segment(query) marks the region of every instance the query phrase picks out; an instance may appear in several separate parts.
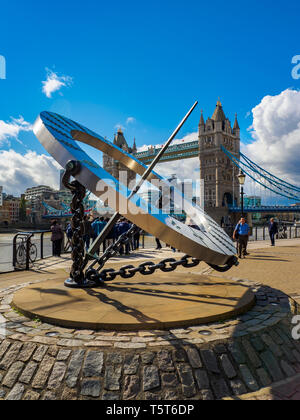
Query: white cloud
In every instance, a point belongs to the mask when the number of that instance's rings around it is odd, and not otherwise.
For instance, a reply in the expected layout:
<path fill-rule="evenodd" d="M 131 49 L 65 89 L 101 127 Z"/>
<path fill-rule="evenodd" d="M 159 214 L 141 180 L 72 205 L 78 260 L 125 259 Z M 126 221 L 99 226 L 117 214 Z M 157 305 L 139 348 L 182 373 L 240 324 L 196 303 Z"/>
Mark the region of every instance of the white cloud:
<path fill-rule="evenodd" d="M 51 70 L 47 69 L 46 68 L 47 73 L 47 77 L 46 81 L 42 81 L 42 86 L 43 84 L 42 90 L 45 95 L 49 98 L 51 98 L 53 93 L 60 90 L 63 87 L 70 87 L 73 81 L 73 78 L 69 76 L 57 76 L 59 75 Z"/>
<path fill-rule="evenodd" d="M 191 158 L 193 159 L 188 159 L 168 162 L 164 162 L 157 165 L 156 171 L 161 175 L 165 177 L 169 177 L 174 174 L 176 175 L 178 179 L 182 181 L 187 180 L 192 180 L 194 181 L 199 180 L 200 176 L 199 167 L 200 169 L 200 163 L 199 158 Z"/>
<path fill-rule="evenodd" d="M 23 155 L 18 153 L 13 150 L 8 150 L 6 151 L 0 151 L 0 185 L 4 187 L 4 192 L 12 194 L 19 195 L 25 191 L 29 187 L 40 185 L 46 185 L 55 188 L 59 188 L 59 173 L 60 165 L 51 157 L 44 155 L 38 155 L 36 152 L 30 151 Z"/>
<path fill-rule="evenodd" d="M 13 138 L 19 141 L 18 136 L 21 131 L 31 131 L 32 129 L 32 125 L 24 120 L 24 118 L 20 116 L 17 120 L 16 118 L 11 118 L 11 121 L 6 122 L 2 120 L 0 120 L 0 146 L 4 144 L 5 143 L 7 143 L 9 138 Z"/>
<path fill-rule="evenodd" d="M 127 125 L 132 124 L 136 122 L 136 119 L 133 117 L 128 117 L 126 121 L 126 123 Z"/>
<path fill-rule="evenodd" d="M 275 96 L 268 96 L 264 97 L 260 104 L 255 107 L 252 111 L 253 115 L 253 123 L 249 130 L 254 141 L 250 144 L 242 144 L 242 152 L 255 162 L 270 172 L 283 179 L 294 184 L 300 185 L 300 91 L 289 89 Z"/>

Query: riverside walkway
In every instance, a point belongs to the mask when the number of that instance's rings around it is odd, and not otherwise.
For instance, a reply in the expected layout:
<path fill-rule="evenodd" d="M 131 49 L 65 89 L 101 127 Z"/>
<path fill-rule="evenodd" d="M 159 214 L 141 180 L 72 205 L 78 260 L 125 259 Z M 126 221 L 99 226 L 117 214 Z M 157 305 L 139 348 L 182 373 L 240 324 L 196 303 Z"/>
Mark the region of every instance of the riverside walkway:
<path fill-rule="evenodd" d="M 209 276 L 207 282 L 224 280 L 250 287 L 256 296 L 256 305 L 245 314 L 222 322 L 163 330 L 125 331 L 102 331 L 84 330 L 59 327 L 26 318 L 10 307 L 14 294 L 30 283 L 38 284 L 42 281 L 67 277 L 71 263 L 68 257 L 61 259 L 53 258 L 43 261 L 34 271 L 0 274 L 0 400 L 63 400 L 72 399 L 130 400 L 251 399 L 300 399 L 300 343 L 291 338 L 291 317 L 297 313 L 300 302 L 299 260 L 300 240 L 279 241 L 274 249 L 266 243 L 251 243 L 249 247 L 250 254 L 239 266 L 222 275 L 213 271 L 204 263 L 192 269 L 179 268 L 175 273 L 181 275 L 182 283 L 189 276 Z M 155 261 L 175 256 L 168 249 L 161 252 L 143 250 L 140 254 L 127 259 L 117 258 L 110 265 L 116 267 L 127 264 L 134 264 L 147 260 Z"/>

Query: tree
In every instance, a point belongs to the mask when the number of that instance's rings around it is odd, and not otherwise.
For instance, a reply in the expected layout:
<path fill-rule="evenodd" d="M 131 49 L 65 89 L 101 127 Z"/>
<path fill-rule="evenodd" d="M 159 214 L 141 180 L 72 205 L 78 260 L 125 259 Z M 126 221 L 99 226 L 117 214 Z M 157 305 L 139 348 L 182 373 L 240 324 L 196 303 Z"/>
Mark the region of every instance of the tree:
<path fill-rule="evenodd" d="M 26 221 L 26 201 L 24 196 L 22 196 L 21 199 L 20 203 L 19 216 L 20 221 Z"/>

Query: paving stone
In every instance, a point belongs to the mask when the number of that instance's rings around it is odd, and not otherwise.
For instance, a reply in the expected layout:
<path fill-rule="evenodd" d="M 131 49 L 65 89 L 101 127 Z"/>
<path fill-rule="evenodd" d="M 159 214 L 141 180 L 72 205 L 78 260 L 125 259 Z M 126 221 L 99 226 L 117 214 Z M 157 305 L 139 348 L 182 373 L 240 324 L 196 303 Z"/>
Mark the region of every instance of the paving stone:
<path fill-rule="evenodd" d="M 207 389 L 209 389 L 209 379 L 206 371 L 201 369 L 198 369 L 194 371 L 195 378 L 197 383 L 200 390 Z"/>
<path fill-rule="evenodd" d="M 36 401 L 40 399 L 40 394 L 36 392 L 29 390 L 29 392 L 28 390 L 23 398 L 23 400 L 34 401 Z"/>
<path fill-rule="evenodd" d="M 101 390 L 101 384 L 99 380 L 89 379 L 83 379 L 81 385 L 81 391 L 80 393 L 82 396 L 93 397 L 95 398 L 100 396 Z"/>
<path fill-rule="evenodd" d="M 20 353 L 19 354 L 17 359 L 20 361 L 24 362 L 28 362 L 32 356 L 37 347 L 36 344 L 32 343 L 25 343 Z"/>
<path fill-rule="evenodd" d="M 276 329 L 271 329 L 267 332 L 269 332 L 269 334 L 276 344 L 281 345 L 284 343 L 284 340 L 279 336 L 275 330 Z"/>
<path fill-rule="evenodd" d="M 107 364 L 122 364 L 123 362 L 123 355 L 119 353 L 109 353 L 107 356 Z"/>
<path fill-rule="evenodd" d="M 86 377 L 100 377 L 102 372 L 104 361 L 104 354 L 103 352 L 95 351 L 89 351 L 87 354 L 83 367 L 83 376 Z"/>
<path fill-rule="evenodd" d="M 288 377 L 292 377 L 296 375 L 296 371 L 294 369 L 289 363 L 284 360 L 282 360 L 280 364 L 281 367 L 283 371 Z"/>
<path fill-rule="evenodd" d="M 240 365 L 240 371 L 243 379 L 245 383 L 249 390 L 253 392 L 258 390 L 259 388 L 259 387 L 256 380 L 255 379 L 249 369 L 246 365 Z"/>
<path fill-rule="evenodd" d="M 164 394 L 164 398 L 162 398 L 166 401 L 171 401 L 178 400 L 180 399 L 178 394 L 174 391 L 170 390 L 166 390 Z"/>
<path fill-rule="evenodd" d="M 127 355 L 125 356 L 124 365 L 124 374 L 127 375 L 135 375 L 137 372 L 139 367 L 140 357 L 139 355 Z"/>
<path fill-rule="evenodd" d="M 85 354 L 85 350 L 77 350 L 75 351 L 74 351 L 70 361 L 66 376 L 66 383 L 69 388 L 73 388 L 76 386 L 83 362 Z"/>
<path fill-rule="evenodd" d="M 280 357 L 281 357 L 283 353 L 281 349 L 280 348 L 267 333 L 263 333 L 261 337 L 262 339 L 266 345 L 272 352 L 275 356 Z"/>
<path fill-rule="evenodd" d="M 195 348 L 187 348 L 186 351 L 190 365 L 194 368 L 202 368 L 202 363 L 198 350 Z"/>
<path fill-rule="evenodd" d="M 269 376 L 265 369 L 263 368 L 261 368 L 256 371 L 256 372 L 263 387 L 267 387 L 271 385 L 272 381 Z"/>
<path fill-rule="evenodd" d="M 300 361 L 300 354 L 297 350 L 293 350 L 292 353 L 295 358 L 299 363 Z"/>
<path fill-rule="evenodd" d="M 55 361 L 55 359 L 47 355 L 46 355 L 42 362 L 41 363 L 32 383 L 32 387 L 38 389 L 43 389 L 48 379 L 50 373 L 54 365 Z"/>
<path fill-rule="evenodd" d="M 157 339 L 154 337 L 133 337 L 131 341 L 133 342 L 131 343 L 147 343 L 155 341 Z"/>
<path fill-rule="evenodd" d="M 14 386 L 14 387 L 10 392 L 5 399 L 11 401 L 16 401 L 21 400 L 23 395 L 25 391 L 25 386 L 19 383 Z"/>
<path fill-rule="evenodd" d="M 125 376 L 124 384 L 124 388 L 123 399 L 126 400 L 131 400 L 136 399 L 140 391 L 140 380 L 138 376 L 134 375 L 129 375 L 131 376 Z"/>
<path fill-rule="evenodd" d="M 57 361 L 67 361 L 70 356 L 72 352 L 71 350 L 67 350 L 61 349 L 58 353 L 57 357 Z"/>
<path fill-rule="evenodd" d="M 59 351 L 59 349 L 55 346 L 51 346 L 50 348 L 49 346 L 48 353 L 49 355 L 53 357 L 57 357 L 57 355 Z"/>
<path fill-rule="evenodd" d="M 243 353 L 242 352 L 240 347 L 237 342 L 231 342 L 233 343 L 229 343 L 228 348 L 231 354 L 235 360 L 237 364 L 242 364 L 246 363 L 246 359 Z"/>
<path fill-rule="evenodd" d="M 111 391 L 119 391 L 120 389 L 120 383 L 122 368 L 119 366 L 107 365 L 109 366 L 106 366 L 104 386 L 106 390 Z"/>
<path fill-rule="evenodd" d="M 14 363 L 13 363 L 9 369 L 9 370 L 2 383 L 2 385 L 7 387 L 12 388 L 17 380 L 22 371 L 24 367 L 25 366 L 23 362 L 16 362 Z"/>
<path fill-rule="evenodd" d="M 48 348 L 50 347 L 42 345 L 44 346 L 39 346 L 35 352 L 33 358 L 33 360 L 37 362 L 41 362 L 46 354 L 48 350 Z"/>
<path fill-rule="evenodd" d="M 141 354 L 142 363 L 145 364 L 151 364 L 156 356 L 156 353 L 152 352 L 146 352 Z"/>
<path fill-rule="evenodd" d="M 283 351 L 285 358 L 291 363 L 296 363 L 297 361 L 297 360 L 294 355 L 290 348 L 285 344 L 280 346 L 282 351 Z"/>
<path fill-rule="evenodd" d="M 23 344 L 19 343 L 13 343 L 9 349 L 5 354 L 0 364 L 0 369 L 5 370 L 9 369 L 9 368 L 17 358 L 19 353 L 21 349 Z"/>
<path fill-rule="evenodd" d="M 230 386 L 235 396 L 239 396 L 247 393 L 247 390 L 245 386 L 242 381 L 235 379 L 237 380 L 234 380 L 230 381 Z"/>
<path fill-rule="evenodd" d="M 163 373 L 161 376 L 162 383 L 162 387 L 169 387 L 174 388 L 178 386 L 179 384 L 177 377 L 175 373 Z"/>
<path fill-rule="evenodd" d="M 227 350 L 225 346 L 226 345 L 220 344 L 218 344 L 214 346 L 214 352 L 220 355 L 221 354 L 223 354 L 227 352 Z"/>
<path fill-rule="evenodd" d="M 211 390 L 201 390 L 200 393 L 202 400 L 207 401 L 213 401 L 214 399 L 214 397 Z"/>
<path fill-rule="evenodd" d="M 153 389 L 158 388 L 160 385 L 160 380 L 158 371 L 157 367 L 153 366 L 145 366 L 143 369 L 143 390 L 145 391 L 149 391 Z"/>
<path fill-rule="evenodd" d="M 104 391 L 106 392 L 103 393 L 102 400 L 107 401 L 119 401 L 120 399 L 120 395 L 115 393 L 109 392 Z"/>
<path fill-rule="evenodd" d="M 219 370 L 218 362 L 216 356 L 212 350 L 200 350 L 201 357 L 205 366 L 207 369 L 208 370 L 213 373 L 220 373 L 220 368 Z"/>
<path fill-rule="evenodd" d="M 32 361 L 26 365 L 26 366 L 22 374 L 19 379 L 19 382 L 21 382 L 25 384 L 29 384 L 31 382 L 32 378 L 36 371 L 38 367 L 38 364 Z"/>
<path fill-rule="evenodd" d="M 0 361 L 1 359 L 8 350 L 8 349 L 10 346 L 10 342 L 6 340 L 2 342 L 0 346 Z"/>
<path fill-rule="evenodd" d="M 48 382 L 48 389 L 53 390 L 54 390 L 60 387 L 62 383 L 67 369 L 67 365 L 65 363 L 61 362 L 56 362 L 54 365 L 53 369 Z"/>
<path fill-rule="evenodd" d="M 61 400 L 66 401 L 64 400 L 70 401 L 77 400 L 77 391 L 73 389 L 70 389 L 66 387 L 63 391 L 62 393 Z"/>
<path fill-rule="evenodd" d="M 119 342 L 121 343 L 115 343 L 114 346 L 115 348 L 126 349 L 142 349 L 147 348 L 147 345 L 144 343 L 125 343 Z M 158 344 L 156 343 L 150 343 L 153 344 Z"/>
<path fill-rule="evenodd" d="M 175 369 L 171 356 L 170 352 L 169 352 L 165 350 L 162 350 L 157 353 L 157 357 L 158 365 L 159 369 L 164 372 L 171 372 L 175 371 Z"/>
<path fill-rule="evenodd" d="M 191 367 L 187 365 L 183 364 L 179 364 L 177 367 L 178 373 L 182 386 L 182 391 L 183 395 L 187 398 L 190 398 L 196 395 L 196 388 L 194 379 Z"/>
<path fill-rule="evenodd" d="M 57 343 L 58 346 L 67 347 L 80 347 L 84 345 L 84 342 L 82 340 L 78 340 L 72 339 L 74 340 L 68 339 L 62 339 L 63 340 L 59 340 Z"/>
<path fill-rule="evenodd" d="M 106 342 L 100 341 L 94 341 L 92 342 L 87 342 L 83 345 L 86 347 L 103 347 L 101 348 L 107 347 L 105 348 L 109 347 L 112 347 L 113 345 L 113 343 L 105 341 Z"/>
<path fill-rule="evenodd" d="M 261 354 L 261 357 L 263 361 L 266 366 L 268 371 L 272 378 L 274 382 L 278 382 L 284 379 L 284 376 L 277 362 L 277 361 L 271 351 L 267 350 Z"/>
<path fill-rule="evenodd" d="M 227 354 L 222 354 L 220 357 L 221 364 L 224 371 L 226 375 L 229 379 L 232 379 L 236 377 L 237 375 L 237 373 L 230 360 Z"/>
<path fill-rule="evenodd" d="M 161 400 L 161 396 L 160 395 L 148 392 L 146 392 L 144 397 L 146 401 L 154 401 Z"/>
<path fill-rule="evenodd" d="M 256 368 L 262 367 L 261 366 L 261 361 L 258 356 L 251 344 L 249 340 L 244 338 L 243 340 L 242 338 L 242 345 L 252 365 Z"/>
<path fill-rule="evenodd" d="M 281 338 L 288 346 L 292 348 L 293 347 L 291 341 L 292 337 L 290 331 L 287 333 L 290 335 L 287 335 L 285 330 L 284 330 L 280 327 L 275 328 L 275 330 Z"/>
<path fill-rule="evenodd" d="M 216 398 L 219 400 L 226 397 L 231 395 L 231 393 L 224 379 L 220 379 L 216 380 L 212 380 L 211 383 L 212 388 Z"/>
<path fill-rule="evenodd" d="M 47 391 L 44 395 L 42 399 L 42 400 L 47 401 L 53 401 L 57 400 L 56 395 L 49 391 Z"/>
<path fill-rule="evenodd" d="M 254 338 L 253 335 L 250 339 L 251 343 L 255 349 L 256 351 L 260 352 L 264 350 L 265 348 L 265 346 L 263 342 L 260 338 L 259 336 L 255 336 Z"/>
<path fill-rule="evenodd" d="M 174 362 L 186 362 L 187 360 L 186 354 L 184 350 L 182 349 L 176 349 L 172 351 L 173 358 Z"/>

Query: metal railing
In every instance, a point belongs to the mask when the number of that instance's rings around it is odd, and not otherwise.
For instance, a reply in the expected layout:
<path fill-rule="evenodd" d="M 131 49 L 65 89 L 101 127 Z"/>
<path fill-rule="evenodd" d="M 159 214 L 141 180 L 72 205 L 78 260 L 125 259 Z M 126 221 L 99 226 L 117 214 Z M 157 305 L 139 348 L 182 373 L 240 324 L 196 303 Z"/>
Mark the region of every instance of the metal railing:
<path fill-rule="evenodd" d="M 2 236 L 0 239 L 0 273 L 10 272 L 16 270 L 28 270 L 33 267 L 36 262 L 51 257 L 53 253 L 51 238 L 51 230 L 45 230 L 43 231 L 20 232 L 13 236 L 13 235 Z M 64 236 L 62 248 L 64 253 L 71 252 L 70 244 L 65 234 Z"/>

